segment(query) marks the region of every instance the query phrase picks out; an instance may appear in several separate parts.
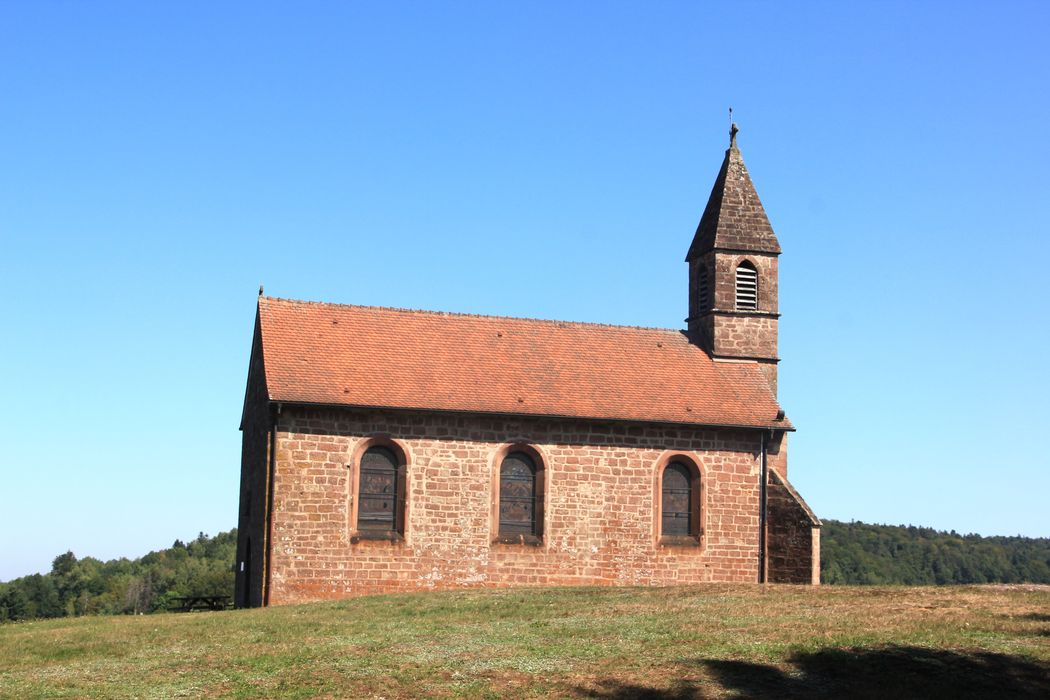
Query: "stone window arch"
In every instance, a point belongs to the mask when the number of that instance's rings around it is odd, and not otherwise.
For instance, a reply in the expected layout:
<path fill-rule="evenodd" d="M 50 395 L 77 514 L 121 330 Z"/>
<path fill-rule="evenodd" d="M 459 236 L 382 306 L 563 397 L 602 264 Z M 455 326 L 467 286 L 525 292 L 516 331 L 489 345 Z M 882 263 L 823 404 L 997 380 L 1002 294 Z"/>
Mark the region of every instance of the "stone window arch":
<path fill-rule="evenodd" d="M 735 282 L 735 296 L 736 310 L 757 310 L 759 297 L 758 273 L 756 267 L 749 260 L 744 260 L 736 267 Z"/>
<path fill-rule="evenodd" d="M 676 454 L 662 460 L 657 470 L 656 509 L 657 513 L 656 524 L 659 544 L 699 546 L 703 534 L 702 481 L 700 469 L 694 460 L 684 455 Z"/>
<path fill-rule="evenodd" d="M 496 453 L 493 478 L 493 523 L 496 541 L 508 544 L 525 544 L 538 545 L 542 543 L 544 530 L 545 493 L 546 472 L 544 460 L 536 449 L 526 444 L 507 445 Z"/>
<path fill-rule="evenodd" d="M 351 501 L 352 528 L 355 539 L 400 539 L 404 537 L 407 506 L 407 461 L 405 452 L 393 441 L 382 439 L 370 439 L 358 448 L 354 462 L 353 494 Z"/>

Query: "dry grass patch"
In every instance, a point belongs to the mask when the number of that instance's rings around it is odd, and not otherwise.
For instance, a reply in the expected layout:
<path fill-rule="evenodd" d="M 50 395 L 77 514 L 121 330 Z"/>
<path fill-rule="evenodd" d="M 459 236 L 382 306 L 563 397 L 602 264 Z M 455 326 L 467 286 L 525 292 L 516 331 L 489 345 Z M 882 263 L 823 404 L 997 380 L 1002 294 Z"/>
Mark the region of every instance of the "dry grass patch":
<path fill-rule="evenodd" d="M 86 618 L 0 626 L 0 697 L 108 697 L 117 698 L 224 697 L 332 698 L 489 697 L 695 698 L 776 696 L 783 697 L 1050 697 L 1050 589 L 1043 587 L 862 588 L 711 585 L 669 588 L 579 588 L 460 591 L 367 597 L 343 602 L 216 613 Z"/>

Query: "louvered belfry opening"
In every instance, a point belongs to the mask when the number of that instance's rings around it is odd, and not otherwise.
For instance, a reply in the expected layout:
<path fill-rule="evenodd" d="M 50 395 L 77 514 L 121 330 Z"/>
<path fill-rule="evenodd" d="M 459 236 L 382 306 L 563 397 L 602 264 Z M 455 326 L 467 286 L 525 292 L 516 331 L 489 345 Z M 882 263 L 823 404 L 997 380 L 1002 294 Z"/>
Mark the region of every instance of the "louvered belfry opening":
<path fill-rule="evenodd" d="M 711 298 L 706 261 L 701 261 L 700 265 L 697 272 L 698 294 L 698 312 L 702 313 L 710 308 L 711 302 Z"/>
<path fill-rule="evenodd" d="M 665 468 L 662 479 L 661 530 L 663 536 L 689 536 L 695 534 L 695 516 L 693 512 L 693 479 L 687 466 L 678 462 L 673 462 Z"/>
<path fill-rule="evenodd" d="M 398 532 L 402 521 L 403 495 L 404 487 L 400 472 L 399 461 L 393 451 L 387 447 L 378 446 L 367 449 L 361 459 L 359 485 L 358 530 Z"/>
<path fill-rule="evenodd" d="M 517 451 L 509 454 L 503 459 L 500 470 L 499 513 L 499 533 L 501 537 L 522 535 L 531 536 L 540 536 L 537 524 L 537 469 L 534 460 L 524 452 Z"/>
<path fill-rule="evenodd" d="M 736 309 L 741 310 L 758 310 L 758 279 L 757 270 L 750 262 L 744 261 L 736 268 Z"/>

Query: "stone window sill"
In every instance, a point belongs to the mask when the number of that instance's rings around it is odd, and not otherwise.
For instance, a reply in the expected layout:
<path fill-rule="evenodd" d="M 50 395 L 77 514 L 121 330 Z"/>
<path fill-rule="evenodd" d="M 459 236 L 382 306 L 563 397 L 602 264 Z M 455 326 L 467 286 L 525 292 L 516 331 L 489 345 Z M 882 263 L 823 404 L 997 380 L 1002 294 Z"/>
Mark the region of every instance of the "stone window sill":
<path fill-rule="evenodd" d="M 396 531 L 378 531 L 360 530 L 351 534 L 350 541 L 353 545 L 363 541 L 379 541 L 400 542 L 404 539 L 402 534 Z"/>
<path fill-rule="evenodd" d="M 532 546 L 537 547 L 542 546 L 543 542 L 542 538 L 532 535 L 517 534 L 515 535 L 499 535 L 493 540 L 493 544 L 511 545 Z"/>
<path fill-rule="evenodd" d="M 660 537 L 659 543 L 661 546 L 678 547 L 700 547 L 700 536 L 670 535 Z"/>

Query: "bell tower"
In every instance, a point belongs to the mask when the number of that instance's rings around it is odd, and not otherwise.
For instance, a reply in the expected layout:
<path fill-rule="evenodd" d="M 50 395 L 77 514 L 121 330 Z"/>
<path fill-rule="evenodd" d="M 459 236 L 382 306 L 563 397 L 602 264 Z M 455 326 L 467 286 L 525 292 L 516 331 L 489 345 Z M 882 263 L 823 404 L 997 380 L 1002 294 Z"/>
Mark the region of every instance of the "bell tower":
<path fill-rule="evenodd" d="M 775 395 L 777 386 L 778 298 L 778 259 L 781 249 L 749 175 L 736 141 L 738 129 L 734 122 L 730 131 L 730 143 L 686 258 L 689 268 L 689 303 L 688 330 L 693 342 L 703 348 L 715 359 L 758 361 Z"/>

